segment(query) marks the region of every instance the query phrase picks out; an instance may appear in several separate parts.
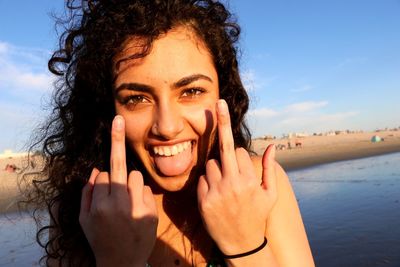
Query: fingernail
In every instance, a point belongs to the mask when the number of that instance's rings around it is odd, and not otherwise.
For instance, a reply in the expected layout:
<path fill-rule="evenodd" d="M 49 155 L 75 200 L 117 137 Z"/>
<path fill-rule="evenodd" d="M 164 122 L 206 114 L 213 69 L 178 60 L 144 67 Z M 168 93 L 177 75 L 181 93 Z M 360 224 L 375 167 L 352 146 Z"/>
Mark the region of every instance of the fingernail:
<path fill-rule="evenodd" d="M 124 126 L 123 123 L 124 123 L 123 120 L 122 116 L 118 115 L 116 117 L 115 115 L 114 121 L 114 125 L 113 125 L 116 130 L 122 130 Z"/>
<path fill-rule="evenodd" d="M 217 110 L 219 114 L 226 114 L 228 109 L 227 104 L 224 99 L 219 99 L 217 102 Z"/>

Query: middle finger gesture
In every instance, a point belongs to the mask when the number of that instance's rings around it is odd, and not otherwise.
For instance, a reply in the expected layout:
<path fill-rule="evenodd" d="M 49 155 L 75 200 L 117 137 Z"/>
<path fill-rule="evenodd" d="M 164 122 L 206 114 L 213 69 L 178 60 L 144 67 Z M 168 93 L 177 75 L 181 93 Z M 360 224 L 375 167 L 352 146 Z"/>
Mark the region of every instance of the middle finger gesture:
<path fill-rule="evenodd" d="M 274 147 L 270 146 L 265 152 L 262 160 L 263 172 L 261 179 L 256 175 L 251 158 L 246 150 L 242 148 L 235 149 L 234 141 L 232 133 L 228 108 L 225 100 L 219 100 L 217 104 L 217 117 L 220 157 L 220 163 L 214 159 L 209 160 L 206 165 L 206 174 L 200 177 L 198 187 L 198 202 L 201 215 L 207 230 L 225 256 L 251 250 L 263 242 L 268 215 L 274 204 L 277 196 L 274 163 Z"/>
<path fill-rule="evenodd" d="M 158 218 L 155 202 L 150 187 L 144 185 L 142 174 L 136 170 L 127 175 L 125 144 L 125 124 L 122 116 L 117 115 L 114 119 L 112 127 L 111 140 L 110 172 L 101 172 L 95 168 L 82 192 L 81 207 L 79 221 L 95 256 L 97 266 L 145 266 L 155 243 Z"/>

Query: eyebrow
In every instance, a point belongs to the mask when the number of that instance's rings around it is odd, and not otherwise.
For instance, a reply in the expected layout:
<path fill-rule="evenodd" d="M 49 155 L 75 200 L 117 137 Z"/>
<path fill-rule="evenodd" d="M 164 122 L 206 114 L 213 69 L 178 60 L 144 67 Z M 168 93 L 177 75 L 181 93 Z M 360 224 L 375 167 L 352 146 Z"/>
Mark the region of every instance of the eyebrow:
<path fill-rule="evenodd" d="M 144 84 L 136 83 L 123 83 L 114 90 L 115 94 L 116 94 L 120 91 L 124 89 L 132 90 L 136 91 L 145 92 L 149 92 L 153 91 L 153 87 Z"/>
<path fill-rule="evenodd" d="M 205 80 L 210 82 L 213 83 L 212 79 L 209 77 L 205 75 L 201 74 L 194 74 L 189 76 L 188 76 L 181 79 L 178 82 L 174 83 L 173 87 L 175 88 L 179 88 L 190 84 L 198 80 Z"/>
<path fill-rule="evenodd" d="M 201 74 L 195 74 L 188 76 L 181 79 L 173 84 L 173 88 L 177 89 L 178 88 L 186 86 L 198 80 L 205 80 L 210 82 L 213 83 L 213 80 L 209 77 L 205 75 Z M 139 83 L 133 83 L 135 82 L 131 83 L 123 83 L 120 85 L 115 89 L 115 93 L 117 93 L 122 90 L 125 89 L 143 92 L 150 92 L 154 90 L 155 89 L 151 86 Z"/>

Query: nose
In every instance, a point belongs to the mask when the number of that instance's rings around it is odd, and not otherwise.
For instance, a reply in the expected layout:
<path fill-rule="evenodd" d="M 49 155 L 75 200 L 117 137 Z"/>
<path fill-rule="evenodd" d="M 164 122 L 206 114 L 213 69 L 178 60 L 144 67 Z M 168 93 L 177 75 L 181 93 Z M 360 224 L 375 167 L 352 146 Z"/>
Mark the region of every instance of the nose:
<path fill-rule="evenodd" d="M 167 102 L 165 103 L 160 103 L 155 110 L 153 124 L 151 130 L 153 134 L 167 140 L 170 140 L 175 138 L 183 131 L 184 127 L 183 115 L 177 104 Z"/>

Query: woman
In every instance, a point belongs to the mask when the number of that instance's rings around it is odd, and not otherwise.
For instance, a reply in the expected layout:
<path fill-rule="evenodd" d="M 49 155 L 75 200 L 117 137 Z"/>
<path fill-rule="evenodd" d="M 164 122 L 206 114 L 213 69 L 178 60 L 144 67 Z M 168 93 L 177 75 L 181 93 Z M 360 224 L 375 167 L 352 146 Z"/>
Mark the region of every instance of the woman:
<path fill-rule="evenodd" d="M 250 155 L 250 135 L 244 121 L 244 115 L 248 108 L 248 97 L 239 77 L 235 46 L 240 32 L 238 25 L 232 21 L 229 13 L 221 3 L 215 1 L 165 0 L 126 0 L 80 1 L 79 6 L 72 0 L 66 3 L 72 14 L 58 49 L 49 61 L 49 69 L 60 77 L 54 100 L 55 108 L 42 136 L 44 153 L 47 157 L 45 172 L 49 179 L 36 182 L 36 202 L 46 202 L 52 221 L 38 232 L 38 239 L 46 249 L 45 261 L 52 266 L 311 266 L 313 261 L 298 207 L 287 176 L 274 160 L 275 148 L 269 146 L 262 159 Z M 45 234 L 49 228 L 50 234 L 48 240 Z"/>

